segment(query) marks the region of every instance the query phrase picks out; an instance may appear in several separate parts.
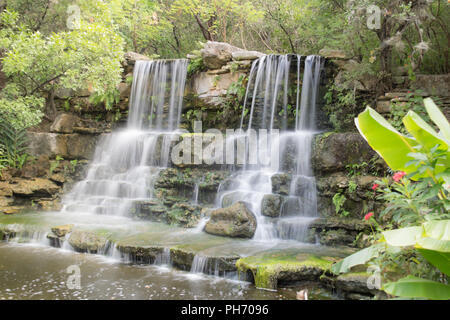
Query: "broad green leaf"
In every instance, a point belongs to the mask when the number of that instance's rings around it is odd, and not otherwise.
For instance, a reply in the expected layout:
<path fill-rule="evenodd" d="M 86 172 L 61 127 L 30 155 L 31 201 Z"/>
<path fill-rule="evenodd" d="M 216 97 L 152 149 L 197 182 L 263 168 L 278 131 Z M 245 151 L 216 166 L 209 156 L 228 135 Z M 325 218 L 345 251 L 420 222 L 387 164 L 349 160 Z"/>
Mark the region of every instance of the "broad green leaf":
<path fill-rule="evenodd" d="M 403 118 L 403 122 L 408 132 L 412 134 L 416 140 L 418 142 L 428 150 L 431 150 L 434 146 L 439 145 L 439 149 L 448 150 L 448 142 L 440 137 L 437 132 L 418 115 L 413 111 L 409 111 L 405 117 Z"/>
<path fill-rule="evenodd" d="M 355 253 L 332 265 L 331 270 L 334 274 L 338 274 L 347 272 L 353 267 L 357 265 L 365 264 L 366 263 L 373 258 L 377 256 L 384 247 L 384 244 L 376 244 L 369 247 L 359 251 Z"/>
<path fill-rule="evenodd" d="M 439 252 L 431 250 L 423 249 L 418 249 L 419 253 L 430 263 L 448 276 L 450 276 L 450 253 L 446 252 Z"/>
<path fill-rule="evenodd" d="M 422 248 L 430 250 L 442 252 L 446 253 L 450 253 L 450 241 L 446 240 L 440 240 L 433 238 L 426 237 L 424 238 L 418 239 L 416 246 L 416 248 Z"/>
<path fill-rule="evenodd" d="M 417 170 L 417 168 L 411 165 L 407 166 L 405 165 L 410 161 L 414 159 L 407 154 L 416 152 L 413 146 L 417 146 L 417 142 L 413 139 L 407 137 L 399 132 L 380 115 L 376 111 L 369 107 L 367 107 L 365 111 L 359 114 L 355 121 L 355 123 L 361 135 L 366 139 L 369 144 L 386 162 L 393 170 L 404 171 L 409 174 Z"/>
<path fill-rule="evenodd" d="M 424 104 L 427 111 L 430 117 L 440 130 L 440 134 L 448 141 L 450 141 L 450 125 L 446 118 L 431 98 L 428 98 L 424 99 Z"/>
<path fill-rule="evenodd" d="M 383 290 L 389 294 L 396 296 L 402 297 L 417 298 L 424 298 L 436 300 L 446 300 L 450 299 L 450 286 L 445 284 L 412 276 L 408 276 L 399 280 L 395 282 L 388 283 L 383 286 Z"/>
<path fill-rule="evenodd" d="M 426 236 L 426 237 L 433 238 L 439 240 L 445 240 L 450 241 L 450 220 L 433 220 L 435 221 L 430 221 L 423 224 L 424 232 Z"/>
<path fill-rule="evenodd" d="M 424 229 L 420 226 L 416 227 L 411 227 L 392 230 L 383 232 L 383 236 L 386 243 L 392 246 L 414 246 L 419 238 L 421 238 L 423 230 Z"/>

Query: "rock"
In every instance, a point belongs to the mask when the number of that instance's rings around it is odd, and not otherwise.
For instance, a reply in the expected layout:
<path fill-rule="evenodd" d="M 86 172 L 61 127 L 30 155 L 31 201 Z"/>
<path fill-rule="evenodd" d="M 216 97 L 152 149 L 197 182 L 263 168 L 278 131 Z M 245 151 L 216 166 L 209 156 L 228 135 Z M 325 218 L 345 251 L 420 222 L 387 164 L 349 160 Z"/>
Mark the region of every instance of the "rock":
<path fill-rule="evenodd" d="M 58 184 L 62 184 L 66 181 L 66 177 L 63 174 L 59 173 L 54 173 L 56 174 L 52 174 L 49 179 Z"/>
<path fill-rule="evenodd" d="M 283 198 L 279 195 L 273 194 L 265 194 L 262 200 L 262 206 L 261 213 L 266 216 L 273 217 L 278 217 L 280 214 L 281 210 L 281 206 L 283 202 Z"/>
<path fill-rule="evenodd" d="M 144 55 L 139 54 L 134 52 L 128 52 L 124 54 L 124 57 L 127 63 L 133 65 L 134 65 L 136 61 L 141 60 L 151 60 L 150 58 Z"/>
<path fill-rule="evenodd" d="M 257 223 L 254 215 L 243 202 L 238 202 L 231 206 L 215 210 L 211 213 L 211 217 L 205 227 L 205 231 L 210 234 L 233 237 L 248 238 L 252 238 L 256 230 Z"/>
<path fill-rule="evenodd" d="M 44 154 L 50 158 L 54 158 L 57 156 L 63 157 L 65 159 L 91 159 L 93 155 L 98 136 L 94 135 L 76 134 L 78 133 L 70 134 L 44 133 L 32 132 L 28 133 L 29 149 L 30 154 L 37 157 Z"/>
<path fill-rule="evenodd" d="M 376 111 L 380 113 L 390 113 L 391 109 L 391 101 L 389 100 L 380 100 L 382 101 L 377 101 L 376 107 Z"/>
<path fill-rule="evenodd" d="M 99 134 L 103 132 L 104 131 L 97 128 L 79 127 L 74 127 L 73 130 L 73 132 L 83 134 L 89 134 L 93 135 L 95 134 Z"/>
<path fill-rule="evenodd" d="M 332 49 L 324 48 L 319 51 L 319 55 L 320 55 L 326 58 L 333 59 L 348 59 L 348 58 L 347 54 L 343 51 L 338 49 Z"/>
<path fill-rule="evenodd" d="M 42 211 L 58 211 L 62 209 L 62 205 L 59 199 L 54 199 L 56 200 L 49 199 L 51 200 L 39 200 L 37 203 Z"/>
<path fill-rule="evenodd" d="M 237 61 L 248 60 L 255 60 L 263 56 L 264 56 L 264 54 L 257 51 L 249 51 L 243 50 L 245 51 L 240 51 L 232 52 L 232 59 Z"/>
<path fill-rule="evenodd" d="M 446 97 L 450 96 L 450 74 L 430 75 L 416 75 L 416 80 L 412 84 L 412 88 L 417 90 L 418 89 L 427 91 L 430 95 Z"/>
<path fill-rule="evenodd" d="M 27 161 L 21 170 L 21 176 L 25 178 L 27 178 L 42 177 L 46 175 L 50 167 L 50 161 L 48 156 L 46 155 L 40 155 L 37 160 Z"/>
<path fill-rule="evenodd" d="M 200 213 L 201 207 L 187 203 L 176 203 L 172 208 L 167 211 L 167 221 L 168 223 L 190 228 L 195 227 L 200 219 Z"/>
<path fill-rule="evenodd" d="M 230 73 L 230 70 L 231 69 L 222 67 L 221 69 L 212 70 L 208 70 L 206 73 L 209 75 L 219 75 L 223 74 Z"/>
<path fill-rule="evenodd" d="M 12 197 L 13 195 L 12 189 L 9 183 L 5 182 L 0 182 L 0 196 Z"/>
<path fill-rule="evenodd" d="M 75 115 L 68 113 L 62 113 L 57 116 L 50 128 L 50 132 L 57 133 L 72 133 L 73 131 L 73 127 L 76 126 L 76 125 L 79 120 Z"/>
<path fill-rule="evenodd" d="M 139 246 L 127 244 L 118 243 L 117 248 L 122 256 L 126 256 L 126 261 L 129 261 L 133 263 L 144 264 L 150 264 L 154 263 L 158 256 L 163 253 L 164 248 L 160 246 Z"/>
<path fill-rule="evenodd" d="M 272 187 L 272 193 L 284 195 L 288 195 L 289 193 L 291 181 L 291 177 L 289 174 L 285 173 L 279 173 L 272 175 L 271 179 Z"/>
<path fill-rule="evenodd" d="M 66 224 L 68 225 L 64 225 L 53 227 L 52 226 L 51 230 L 55 235 L 59 237 L 63 237 L 67 234 L 71 232 L 72 232 L 73 226 L 73 224 Z"/>
<path fill-rule="evenodd" d="M 200 72 L 191 80 L 189 88 L 189 92 L 193 94 L 199 101 L 194 104 L 198 106 L 199 104 L 204 105 L 211 108 L 217 108 L 222 107 L 223 102 L 223 98 L 225 98 L 227 91 L 231 84 L 237 81 L 242 73 L 240 72 L 231 73 L 227 71 L 227 73 L 223 74 L 210 74 L 207 72 Z"/>
<path fill-rule="evenodd" d="M 104 236 L 92 232 L 77 230 L 73 230 L 70 235 L 69 240 L 69 244 L 78 252 L 98 253 L 100 251 L 105 248 L 108 241 Z"/>
<path fill-rule="evenodd" d="M 371 148 L 359 133 L 332 133 L 317 136 L 313 148 L 313 154 L 312 158 L 313 166 L 316 172 L 330 172 L 345 171 L 347 165 L 360 164 L 364 162 L 369 163 L 372 158 L 377 156 L 376 152 Z"/>
<path fill-rule="evenodd" d="M 290 283 L 310 281 L 318 281 L 321 276 L 325 274 L 337 259 L 336 257 L 317 255 L 313 253 L 303 252 L 297 249 L 275 249 L 268 252 L 263 252 L 250 256 L 239 259 L 236 263 L 238 270 L 241 274 L 252 273 L 250 279 L 254 281 L 256 287 L 266 289 L 275 290 L 284 283 Z M 335 252 L 342 257 L 342 253 Z"/>
<path fill-rule="evenodd" d="M 371 91 L 375 90 L 378 81 L 375 75 L 367 74 L 369 73 L 361 74 L 356 80 L 350 81 L 345 81 L 347 78 L 346 73 L 353 73 L 356 71 L 361 69 L 361 64 L 354 60 L 350 60 L 345 62 L 342 66 L 341 71 L 337 75 L 334 80 L 335 85 L 342 88 L 347 89 L 354 89 L 361 91 Z"/>
<path fill-rule="evenodd" d="M 364 272 L 361 273 L 350 273 L 338 276 L 335 281 L 335 285 L 337 289 L 347 292 L 368 294 L 376 292 L 378 290 L 368 289 L 368 280 L 371 275 Z"/>
<path fill-rule="evenodd" d="M 219 69 L 228 62 L 232 60 L 232 52 L 242 51 L 242 49 L 233 46 L 227 43 L 220 42 L 208 41 L 205 45 L 201 52 L 203 62 L 206 67 L 210 69 Z"/>
<path fill-rule="evenodd" d="M 0 212 L 4 213 L 2 214 L 10 215 L 17 214 L 24 210 L 26 208 L 22 206 L 9 206 L 7 207 L 0 207 Z"/>
<path fill-rule="evenodd" d="M 12 202 L 13 204 L 14 199 L 13 198 L 0 196 L 0 207 L 4 207 L 9 206 Z"/>
<path fill-rule="evenodd" d="M 14 180 L 14 183 L 10 185 L 12 192 L 15 196 L 26 197 L 44 197 L 51 196 L 59 192 L 60 188 L 53 182 L 47 179 L 41 178 L 36 178 L 34 179 L 18 179 Z"/>
<path fill-rule="evenodd" d="M 128 97 L 130 97 L 131 91 L 131 85 L 128 84 L 124 82 L 122 82 L 118 84 L 117 88 L 120 94 L 120 99 L 124 99 Z"/>

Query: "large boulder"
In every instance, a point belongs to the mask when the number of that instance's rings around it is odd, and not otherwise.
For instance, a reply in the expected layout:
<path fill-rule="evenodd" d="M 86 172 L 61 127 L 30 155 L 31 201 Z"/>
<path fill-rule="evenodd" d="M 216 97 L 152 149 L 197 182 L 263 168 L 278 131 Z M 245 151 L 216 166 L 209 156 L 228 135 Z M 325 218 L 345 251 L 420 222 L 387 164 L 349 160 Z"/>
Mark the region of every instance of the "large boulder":
<path fill-rule="evenodd" d="M 252 238 L 256 230 L 257 222 L 254 215 L 243 202 L 238 202 L 228 208 L 222 208 L 212 211 L 210 220 L 208 222 L 205 227 L 205 231 L 211 234 L 223 236 L 243 238 Z"/>
<path fill-rule="evenodd" d="M 241 49 L 231 45 L 227 43 L 220 42 L 208 41 L 205 45 L 201 52 L 203 62 L 206 67 L 210 69 L 218 69 L 227 63 L 232 60 L 232 56 L 233 52 L 243 51 Z"/>

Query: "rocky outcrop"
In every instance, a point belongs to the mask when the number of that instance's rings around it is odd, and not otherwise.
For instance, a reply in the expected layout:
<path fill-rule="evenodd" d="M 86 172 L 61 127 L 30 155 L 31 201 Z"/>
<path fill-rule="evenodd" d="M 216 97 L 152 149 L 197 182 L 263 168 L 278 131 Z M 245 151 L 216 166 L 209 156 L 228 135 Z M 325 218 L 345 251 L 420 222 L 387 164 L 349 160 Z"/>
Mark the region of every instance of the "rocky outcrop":
<path fill-rule="evenodd" d="M 13 196 L 28 197 L 48 197 L 53 195 L 57 193 L 60 189 L 58 185 L 51 181 L 47 179 L 40 178 L 28 179 L 22 179 L 18 178 L 13 180 L 9 183 L 9 187 L 12 192 Z"/>
<path fill-rule="evenodd" d="M 215 210 L 211 212 L 211 217 L 205 227 L 205 232 L 216 235 L 243 238 L 252 238 L 256 230 L 257 223 L 254 215 L 243 202 L 238 202 L 231 206 Z"/>
<path fill-rule="evenodd" d="M 365 162 L 367 164 L 372 161 L 377 160 L 378 156 L 375 151 L 371 148 L 359 133 L 329 133 L 317 136 L 313 148 L 312 162 L 316 173 L 325 173 L 341 171 L 347 171 L 347 166 L 360 165 Z"/>
<path fill-rule="evenodd" d="M 43 132 L 32 132 L 28 134 L 29 144 L 29 151 L 31 155 L 38 157 L 42 155 L 46 155 L 50 158 L 54 158 L 57 156 L 67 159 L 91 159 L 95 150 L 95 146 L 98 140 L 98 136 L 89 134 L 77 134 L 79 133 L 67 134 L 49 133 Z"/>
<path fill-rule="evenodd" d="M 203 61 L 206 67 L 210 69 L 218 69 L 232 60 L 232 52 L 242 51 L 242 49 L 231 45 L 227 43 L 220 42 L 208 41 L 205 45 L 203 49 L 201 49 L 201 54 Z"/>
<path fill-rule="evenodd" d="M 188 55 L 188 59 L 200 59 L 204 67 L 201 72 L 198 72 L 192 75 L 187 83 L 187 93 L 185 107 L 187 113 L 190 110 L 195 110 L 198 120 L 202 120 L 204 129 L 232 126 L 239 120 L 240 112 L 235 114 L 227 114 L 223 119 L 217 120 L 217 113 L 222 111 L 227 102 L 227 92 L 231 86 L 247 75 L 254 60 L 265 55 L 255 51 L 248 51 L 225 43 L 208 41 L 200 52 L 200 55 Z"/>

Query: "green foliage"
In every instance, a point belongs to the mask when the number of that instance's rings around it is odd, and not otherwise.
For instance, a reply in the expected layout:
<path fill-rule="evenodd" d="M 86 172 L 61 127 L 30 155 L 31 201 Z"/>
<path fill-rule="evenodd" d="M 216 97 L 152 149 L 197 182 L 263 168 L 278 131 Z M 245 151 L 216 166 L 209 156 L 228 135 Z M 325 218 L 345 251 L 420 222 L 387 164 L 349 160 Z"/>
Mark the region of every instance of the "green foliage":
<path fill-rule="evenodd" d="M 344 216 L 344 217 L 349 215 L 349 212 L 343 209 L 343 206 L 347 199 L 346 199 L 345 195 L 338 193 L 337 193 L 333 196 L 332 200 L 334 207 L 335 205 L 336 214 L 338 214 Z"/>
<path fill-rule="evenodd" d="M 21 169 L 25 163 L 28 157 L 27 151 L 28 145 L 27 132 L 23 129 L 17 129 L 13 127 L 8 123 L 4 121 L 0 121 L 0 167 L 6 167 L 17 168 Z"/>
<path fill-rule="evenodd" d="M 355 121 L 359 130 L 369 143 L 388 163 L 395 170 L 404 169 L 408 171 L 395 173 L 392 185 L 387 178 L 383 179 L 376 188 L 381 194 L 380 198 L 387 201 L 387 206 L 381 215 L 392 214 L 392 221 L 387 224 L 387 229 L 403 225 L 404 229 L 384 230 L 371 215 L 366 217 L 370 224 L 374 223 L 377 232 L 373 231 L 373 238 L 377 243 L 340 261 L 331 268 L 334 273 L 348 272 L 353 266 L 370 263 L 377 266 L 385 282 L 383 289 L 388 293 L 396 296 L 413 298 L 450 299 L 450 287 L 448 283 L 450 255 L 450 205 L 448 188 L 449 164 L 449 144 L 447 139 L 450 134 L 450 126 L 431 99 L 425 99 L 426 110 L 440 132 L 437 132 L 412 110 L 402 119 L 406 129 L 413 137 L 408 137 L 398 132 L 383 118 L 368 107 Z M 408 274 L 405 279 L 392 278 L 392 274 Z"/>
<path fill-rule="evenodd" d="M 390 294 L 396 296 L 411 298 L 426 298 L 436 300 L 450 300 L 450 286 L 445 284 L 429 280 L 411 276 L 408 276 L 397 281 L 385 284 L 383 288 L 385 292 Z"/>
<path fill-rule="evenodd" d="M 404 171 L 409 174 L 416 180 L 423 177 L 427 177 L 438 183 L 450 184 L 450 175 L 449 171 L 450 163 L 450 158 L 449 143 L 446 138 L 439 134 L 413 111 L 409 111 L 407 115 L 403 119 L 406 128 L 413 137 L 406 136 L 397 131 L 393 126 L 374 110 L 369 107 L 354 120 L 358 129 L 368 142 L 370 146 L 378 152 L 393 170 Z M 427 158 L 422 155 L 432 153 L 434 149 L 442 151 L 439 155 L 433 167 L 428 166 L 423 163 Z M 431 99 L 426 99 L 428 113 L 440 113 L 440 111 Z M 442 120 L 440 124 L 436 124 L 442 132 L 445 132 L 450 125 L 447 121 Z M 418 161 L 417 157 L 423 159 Z"/>
<path fill-rule="evenodd" d="M 191 59 L 188 65 L 187 74 L 190 77 L 199 72 L 204 71 L 206 67 L 204 66 L 202 57 L 201 56 L 194 59 Z"/>
<path fill-rule="evenodd" d="M 450 202 L 448 189 L 444 187 L 444 182 L 428 177 L 424 177 L 417 182 L 413 182 L 407 178 L 403 178 L 390 184 L 387 178 L 377 182 L 382 187 L 377 190 L 382 193 L 378 198 L 387 202 L 387 207 L 381 212 L 381 216 L 391 213 L 393 222 L 401 226 L 415 225 L 429 220 L 446 219 L 450 219 Z M 416 159 L 412 161 L 418 169 L 419 173 L 427 171 L 432 172 L 436 171 L 439 160 L 445 157 L 445 151 L 434 148 L 428 153 L 422 153 L 418 152 L 411 155 Z"/>
<path fill-rule="evenodd" d="M 89 99 L 92 104 L 97 105 L 103 104 L 104 105 L 106 110 L 111 110 L 115 104 L 119 103 L 120 99 L 120 92 L 115 88 L 111 90 L 103 93 L 95 93 L 91 95 Z"/>
<path fill-rule="evenodd" d="M 381 274 L 388 282 L 383 285 L 383 290 L 390 294 L 403 297 L 437 299 L 450 299 L 450 287 L 445 276 L 449 277 L 450 253 L 450 220 L 442 220 L 440 221 L 430 221 L 416 227 L 411 227 L 382 232 L 382 237 L 378 243 L 360 251 L 338 262 L 331 267 L 331 271 L 336 274 L 349 272 L 354 266 L 370 263 L 380 265 Z M 414 274 L 396 281 L 389 281 L 389 272 L 384 271 L 388 269 L 391 273 L 396 267 L 401 273 Z M 432 267 L 445 274 L 444 277 Z"/>

